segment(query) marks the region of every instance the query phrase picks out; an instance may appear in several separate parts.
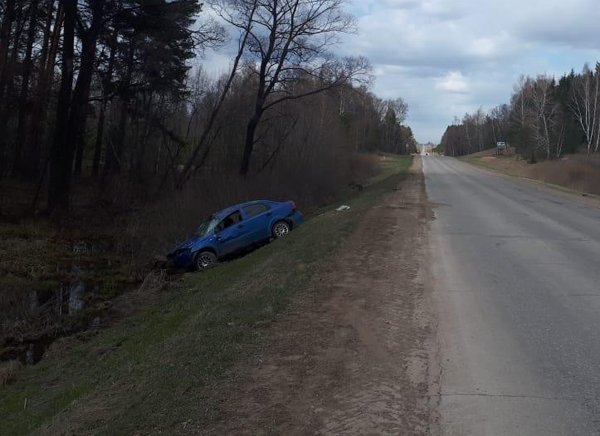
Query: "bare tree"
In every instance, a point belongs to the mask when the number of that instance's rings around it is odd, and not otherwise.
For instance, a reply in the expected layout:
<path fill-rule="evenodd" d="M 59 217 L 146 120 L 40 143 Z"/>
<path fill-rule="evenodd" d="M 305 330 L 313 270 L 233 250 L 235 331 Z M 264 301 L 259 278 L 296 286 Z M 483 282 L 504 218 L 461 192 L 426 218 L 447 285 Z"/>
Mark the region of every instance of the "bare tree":
<path fill-rule="evenodd" d="M 530 110 L 531 100 L 532 79 L 521 75 L 518 81 L 514 88 L 514 92 L 511 101 L 512 110 L 510 115 L 511 125 L 518 135 L 518 145 L 524 149 L 528 149 L 530 163 L 535 163 L 536 144 L 530 138 L 530 133 L 534 128 L 536 123 L 533 117 L 533 111 Z"/>
<path fill-rule="evenodd" d="M 558 113 L 558 106 L 554 100 L 552 95 L 553 83 L 553 79 L 541 74 L 532 84 L 531 91 L 531 108 L 536 124 L 534 131 L 534 138 L 540 147 L 546 151 L 547 158 L 551 158 L 552 146 L 552 132 L 555 127 Z"/>
<path fill-rule="evenodd" d="M 508 105 L 504 104 L 493 108 L 489 115 L 493 131 L 494 142 L 502 141 L 506 141 L 506 134 L 509 127 L 509 123 L 510 111 Z"/>
<path fill-rule="evenodd" d="M 406 154 L 406 145 L 403 141 L 402 134 L 402 124 L 406 119 L 408 112 L 408 106 L 401 97 L 396 99 L 391 99 L 383 101 L 380 109 L 384 111 L 382 119 L 384 137 L 381 145 L 383 150 L 399 154 Z"/>
<path fill-rule="evenodd" d="M 563 152 L 565 140 L 565 137 L 566 123 L 563 121 L 558 127 L 556 142 L 556 158 L 560 158 Z"/>
<path fill-rule="evenodd" d="M 472 144 L 470 132 L 470 125 L 474 124 L 473 119 L 471 115 L 467 113 L 464 117 L 462 122 L 464 126 L 467 142 L 468 152 L 471 153 L 472 151 Z"/>
<path fill-rule="evenodd" d="M 600 64 L 596 63 L 595 73 L 591 71 L 587 65 L 585 65 L 581 75 L 575 78 L 572 88 L 572 97 L 570 106 L 585 136 L 587 152 L 589 154 L 595 142 L 595 151 L 597 151 L 600 141 L 600 109 L 599 104 L 600 80 Z"/>
<path fill-rule="evenodd" d="M 237 52 L 234 58 L 231 69 L 227 77 L 223 81 L 219 96 L 210 110 L 208 118 L 200 136 L 195 145 L 189 158 L 185 164 L 176 182 L 176 187 L 181 188 L 191 175 L 192 169 L 201 166 L 208 155 L 209 150 L 206 146 L 216 121 L 238 72 L 240 63 L 253 30 L 255 15 L 259 6 L 259 0 L 244 0 L 237 3 L 239 13 L 246 18 L 244 22 L 240 21 L 237 26 L 240 30 L 240 34 L 238 40 Z M 227 22 L 232 22 L 232 17 L 226 6 L 230 3 L 228 0 L 223 1 L 215 0 L 211 4 L 212 8 Z M 196 163 L 201 149 L 205 149 L 202 155 L 200 164 Z M 165 184 L 167 172 L 161 183 L 161 187 Z"/>
<path fill-rule="evenodd" d="M 72 156 L 74 149 L 64 145 L 68 144 L 69 128 L 69 114 L 74 78 L 74 47 L 77 7 L 77 0 L 61 0 L 64 11 L 64 25 L 62 51 L 61 81 L 56 112 L 56 125 L 51 150 L 51 168 L 48 199 L 48 210 L 52 211 L 57 208 L 68 210 L 71 179 Z"/>
<path fill-rule="evenodd" d="M 483 134 L 482 132 L 486 117 L 482 107 L 481 107 L 472 115 L 472 119 L 475 127 L 475 132 L 477 143 L 478 151 L 483 151 Z"/>
<path fill-rule="evenodd" d="M 252 76 L 257 81 L 257 85 L 252 114 L 247 123 L 243 155 L 240 172 L 243 176 L 248 173 L 256 138 L 257 129 L 265 112 L 285 101 L 298 99 L 343 85 L 369 70 L 368 63 L 363 59 L 336 60 L 328 51 L 337 42 L 340 34 L 354 31 L 355 26 L 353 17 L 343 11 L 344 0 L 227 0 L 222 15 L 229 24 L 239 29 L 242 33 L 249 32 L 248 51 Z M 319 84 L 309 90 L 297 85 L 305 79 Z M 251 18 L 248 12 L 254 10 L 252 5 L 256 5 L 255 13 Z"/>
<path fill-rule="evenodd" d="M 408 105 L 401 97 L 396 99 L 392 99 L 384 101 L 383 104 L 386 108 L 386 113 L 390 108 L 394 111 L 397 121 L 400 124 L 404 123 L 408 115 Z"/>

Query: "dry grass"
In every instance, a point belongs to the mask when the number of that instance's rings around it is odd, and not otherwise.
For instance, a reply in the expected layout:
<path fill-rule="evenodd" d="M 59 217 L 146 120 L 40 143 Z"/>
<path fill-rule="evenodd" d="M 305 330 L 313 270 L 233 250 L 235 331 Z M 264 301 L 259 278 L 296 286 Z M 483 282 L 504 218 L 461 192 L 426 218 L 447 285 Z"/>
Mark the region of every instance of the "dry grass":
<path fill-rule="evenodd" d="M 585 193 L 600 195 L 600 156 L 582 154 L 568 155 L 560 159 L 554 160 L 542 161 L 535 164 L 530 164 L 519 156 L 507 157 L 500 157 L 492 156 L 493 151 L 489 150 L 460 158 L 464 161 L 511 175 L 533 179 L 560 186 Z"/>
<path fill-rule="evenodd" d="M 573 155 L 565 158 L 561 160 L 544 162 L 538 165 L 532 165 L 531 176 L 533 178 L 579 191 L 593 194 L 600 195 L 600 156 Z"/>

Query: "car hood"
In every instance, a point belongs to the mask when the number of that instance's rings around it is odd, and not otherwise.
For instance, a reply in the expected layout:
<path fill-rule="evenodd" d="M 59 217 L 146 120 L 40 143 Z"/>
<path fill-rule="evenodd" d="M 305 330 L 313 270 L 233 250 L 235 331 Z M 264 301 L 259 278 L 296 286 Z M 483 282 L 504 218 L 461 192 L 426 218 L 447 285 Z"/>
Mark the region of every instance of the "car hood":
<path fill-rule="evenodd" d="M 192 247 L 196 246 L 209 239 L 209 236 L 205 237 L 201 237 L 195 236 L 183 242 L 167 253 L 167 256 L 171 256 L 178 252 L 179 251 L 187 249 L 191 249 Z"/>

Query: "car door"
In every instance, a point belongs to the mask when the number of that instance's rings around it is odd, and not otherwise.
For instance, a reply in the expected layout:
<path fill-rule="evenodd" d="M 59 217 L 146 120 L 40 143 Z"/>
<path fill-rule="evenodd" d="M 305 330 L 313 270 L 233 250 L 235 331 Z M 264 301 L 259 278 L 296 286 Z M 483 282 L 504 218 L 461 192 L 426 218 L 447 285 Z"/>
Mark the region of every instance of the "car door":
<path fill-rule="evenodd" d="M 247 245 L 246 234 L 246 228 L 240 211 L 236 210 L 225 217 L 219 224 L 216 229 L 217 243 L 219 250 L 219 254 L 222 256 L 230 254 L 243 248 Z"/>
<path fill-rule="evenodd" d="M 253 243 L 257 243 L 263 240 L 268 239 L 271 235 L 271 230 L 269 226 L 272 213 L 270 205 L 261 202 L 257 202 L 246 206 L 242 209 L 246 217 L 245 222 L 247 224 L 249 240 Z"/>

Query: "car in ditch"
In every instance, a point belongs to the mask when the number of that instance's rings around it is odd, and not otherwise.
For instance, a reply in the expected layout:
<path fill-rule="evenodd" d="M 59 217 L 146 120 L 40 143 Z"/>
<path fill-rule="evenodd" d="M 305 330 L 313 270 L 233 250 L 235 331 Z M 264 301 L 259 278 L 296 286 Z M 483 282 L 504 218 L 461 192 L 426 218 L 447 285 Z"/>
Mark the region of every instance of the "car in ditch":
<path fill-rule="evenodd" d="M 304 217 L 293 201 L 279 202 L 264 200 L 257 200 L 244 203 L 230 207 L 214 214 L 201 224 L 193 236 L 170 251 L 167 255 L 169 266 L 178 269 L 205 270 L 211 267 L 221 259 L 262 244 L 271 240 L 285 236 L 304 222 Z"/>

